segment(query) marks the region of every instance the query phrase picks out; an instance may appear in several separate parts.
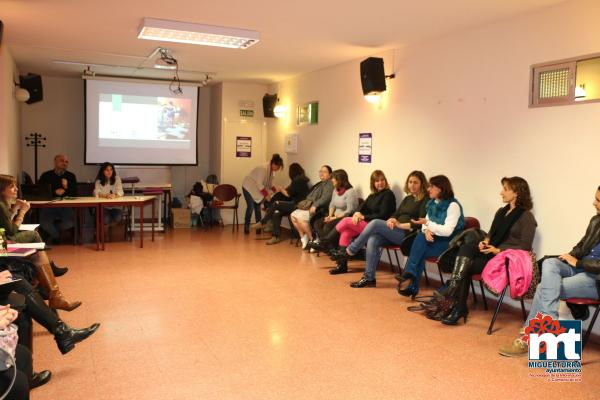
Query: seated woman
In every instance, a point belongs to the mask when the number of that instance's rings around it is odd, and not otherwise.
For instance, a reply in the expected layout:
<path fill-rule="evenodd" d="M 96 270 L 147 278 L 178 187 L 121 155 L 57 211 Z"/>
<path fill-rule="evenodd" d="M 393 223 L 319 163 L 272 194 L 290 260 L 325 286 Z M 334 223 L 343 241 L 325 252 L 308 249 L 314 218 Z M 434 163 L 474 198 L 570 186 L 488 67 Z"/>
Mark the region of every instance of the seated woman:
<path fill-rule="evenodd" d="M 305 200 L 299 203 L 297 209 L 291 213 L 291 219 L 293 224 L 301 239 L 302 245 L 302 249 L 305 249 L 309 241 L 313 240 L 313 234 L 309 222 L 312 217 L 318 216 L 321 212 L 326 213 L 328 204 L 330 202 L 333 190 L 333 185 L 330 178 L 332 171 L 331 167 L 327 165 L 323 165 L 319 171 L 319 177 L 320 181 L 313 186 L 310 191 Z"/>
<path fill-rule="evenodd" d="M 438 256 L 449 247 L 449 241 L 464 228 L 464 217 L 462 207 L 454 195 L 451 183 L 445 175 L 437 175 L 429 179 L 428 195 L 430 199 L 427 204 L 427 214 L 425 218 L 410 221 L 421 226 L 421 230 L 417 235 L 412 245 L 405 269 L 397 288 L 399 294 L 409 297 L 413 297 L 419 292 L 419 281 L 425 267 L 426 258 Z"/>
<path fill-rule="evenodd" d="M 347 272 L 347 266 L 346 247 L 351 244 L 352 239 L 359 235 L 367 226 L 370 221 L 379 220 L 387 220 L 392 214 L 396 206 L 395 194 L 389 189 L 389 185 L 384 173 L 380 170 L 376 170 L 371 174 L 370 181 L 370 185 L 371 193 L 354 214 L 350 217 L 343 218 L 336 226 L 336 230 L 339 234 L 339 250 L 335 256 L 338 261 L 336 267 L 330 270 L 330 274 L 339 274 Z"/>
<path fill-rule="evenodd" d="M 259 222 L 261 218 L 260 204 L 264 201 L 271 201 L 271 192 L 275 193 L 275 189 L 272 185 L 273 173 L 283 168 L 284 164 L 282 159 L 279 154 L 273 154 L 269 164 L 259 166 L 253 169 L 243 180 L 242 187 L 243 195 L 247 205 L 244 222 L 244 233 L 249 235 L 250 229 L 250 223 L 252 215 L 252 211 L 254 210 L 256 222 Z"/>
<path fill-rule="evenodd" d="M 315 240 L 308 242 L 307 247 L 320 251 L 324 250 L 327 247 L 338 240 L 338 234 L 334 227 L 345 217 L 352 216 L 358 207 L 358 198 L 356 192 L 350 183 L 346 171 L 342 169 L 333 171 L 331 180 L 334 188 L 331 199 L 329 203 L 327 215 L 316 220 L 314 224 L 318 236 Z"/>
<path fill-rule="evenodd" d="M 274 197 L 266 212 L 265 216 L 258 222 L 251 226 L 252 229 L 261 229 L 270 219 L 273 223 L 272 236 L 270 240 L 265 244 L 270 245 L 275 244 L 280 242 L 280 227 L 282 217 L 289 215 L 296 209 L 296 205 L 307 196 L 309 189 L 308 185 L 309 179 L 306 177 L 304 169 L 297 163 L 292 163 L 289 167 L 289 175 L 291 182 L 287 188 L 279 188 L 277 192 L 281 194 L 278 199 Z"/>
<path fill-rule="evenodd" d="M 417 229 L 417 225 L 411 223 L 411 220 L 417 220 L 426 216 L 426 207 L 427 203 L 426 192 L 427 179 L 422 171 L 412 171 L 407 178 L 404 187 L 404 191 L 407 196 L 402 201 L 393 216 L 386 221 L 378 219 L 371 220 L 366 227 L 360 234 L 346 249 L 346 254 L 351 257 L 357 253 L 366 245 L 366 263 L 364 275 L 359 281 L 353 283 L 349 286 L 359 288 L 376 285 L 375 273 L 381 257 L 381 248 L 385 246 L 399 245 L 410 230 Z"/>
<path fill-rule="evenodd" d="M 452 275 L 443 294 L 453 305 L 445 311 L 432 310 L 426 315 L 431 319 L 438 320 L 447 325 L 455 325 L 462 317 L 466 323 L 468 311 L 467 300 L 472 276 L 481 273 L 488 261 L 503 250 L 512 249 L 531 251 L 537 224 L 531 210 L 533 205 L 527 181 L 520 177 L 506 177 L 501 180 L 502 188 L 500 193 L 502 200 L 506 205 L 498 210 L 495 215 L 489 232 L 484 240 L 478 244 L 465 243 L 459 248 Z"/>
<path fill-rule="evenodd" d="M 19 228 L 30 205 L 25 201 L 17 199 L 17 184 L 14 177 L 7 175 L 0 175 L 0 227 L 5 229 L 8 239 L 18 242 L 25 243 L 41 242 L 42 240 L 38 233 L 34 231 L 26 231 L 20 232 Z M 62 295 L 51 266 L 50 261 L 45 251 L 39 251 L 29 257 L 36 266 L 36 274 L 40 285 L 48 295 L 50 308 L 71 311 L 80 306 L 81 302 L 77 301 L 73 302 L 68 302 Z"/>
<path fill-rule="evenodd" d="M 98 172 L 95 183 L 94 196 L 102 198 L 111 199 L 124 196 L 124 192 L 121 179 L 116 172 L 113 165 L 109 162 L 105 162 L 101 166 Z M 104 224 L 111 226 L 121 221 L 123 212 L 121 207 L 104 207 Z"/>

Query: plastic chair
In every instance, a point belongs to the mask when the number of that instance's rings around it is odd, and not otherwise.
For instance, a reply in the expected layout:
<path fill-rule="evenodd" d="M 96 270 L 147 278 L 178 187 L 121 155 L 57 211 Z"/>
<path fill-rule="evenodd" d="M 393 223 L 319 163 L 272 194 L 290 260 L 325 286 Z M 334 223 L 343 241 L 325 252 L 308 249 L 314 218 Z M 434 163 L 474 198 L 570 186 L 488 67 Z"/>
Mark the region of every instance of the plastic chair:
<path fill-rule="evenodd" d="M 216 203 L 214 200 L 209 204 L 208 208 L 213 209 L 229 209 L 233 210 L 233 219 L 232 232 L 239 228 L 238 209 L 239 205 L 239 201 L 241 194 L 237 192 L 235 186 L 228 184 L 221 184 L 216 186 L 213 192 L 214 198 L 219 200 L 223 203 Z M 234 201 L 234 205 L 226 205 L 225 203 L 229 202 Z"/>
<path fill-rule="evenodd" d="M 584 348 L 592 331 L 599 313 L 600 311 L 600 299 L 576 298 L 568 298 L 566 300 L 567 304 L 582 305 L 591 306 L 595 306 L 595 311 L 591 321 L 587 330 L 584 335 L 583 341 L 582 348 Z"/>

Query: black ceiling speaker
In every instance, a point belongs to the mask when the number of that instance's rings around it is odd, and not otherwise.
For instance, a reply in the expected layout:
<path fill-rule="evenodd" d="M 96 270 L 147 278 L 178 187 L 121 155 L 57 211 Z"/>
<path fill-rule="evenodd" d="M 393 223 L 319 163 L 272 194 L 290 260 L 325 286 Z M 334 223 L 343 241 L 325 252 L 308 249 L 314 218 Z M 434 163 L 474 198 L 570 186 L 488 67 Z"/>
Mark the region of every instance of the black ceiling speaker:
<path fill-rule="evenodd" d="M 364 95 L 366 95 L 374 92 L 379 93 L 386 90 L 386 78 L 384 70 L 384 62 L 383 58 L 369 57 L 360 63 L 360 69 L 362 89 Z"/>
<path fill-rule="evenodd" d="M 269 95 L 271 94 L 265 94 L 263 98 L 263 109 L 264 117 L 267 118 L 275 118 L 274 111 L 274 109 L 276 105 L 278 99 L 277 94 Z"/>
<path fill-rule="evenodd" d="M 30 104 L 44 100 L 43 99 L 43 95 L 42 80 L 40 75 L 36 74 L 28 73 L 29 74 L 20 77 L 20 82 L 19 86 L 24 89 L 28 91 L 30 95 L 29 100 L 26 101 L 27 104 Z"/>

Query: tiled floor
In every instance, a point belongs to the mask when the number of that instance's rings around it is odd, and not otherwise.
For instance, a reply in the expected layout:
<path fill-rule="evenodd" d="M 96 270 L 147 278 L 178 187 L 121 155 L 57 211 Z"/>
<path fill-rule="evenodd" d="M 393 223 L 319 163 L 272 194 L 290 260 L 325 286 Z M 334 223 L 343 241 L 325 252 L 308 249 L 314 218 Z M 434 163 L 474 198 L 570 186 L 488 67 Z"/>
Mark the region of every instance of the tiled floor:
<path fill-rule="evenodd" d="M 378 272 L 378 288 L 350 289 L 348 283 L 361 277 L 359 268 L 347 275 L 330 276 L 326 270 L 333 265 L 326 257 L 316 257 L 285 243 L 265 247 L 265 241 L 217 227 L 211 231 L 178 230 L 159 235 L 156 242 L 146 241 L 144 250 L 131 243 L 109 243 L 105 252 L 96 252 L 90 247 L 58 246 L 50 252 L 59 265 L 68 265 L 72 270 L 58 281 L 69 300 L 83 300 L 81 309 L 60 315 L 70 324 L 81 328 L 99 320 L 103 325 L 97 333 L 62 357 L 49 334 L 36 327 L 34 362 L 36 369 L 52 369 L 53 381 L 32 393 L 33 400 L 108 399 L 257 399 L 472 399 L 490 398 L 597 399 L 600 364 L 599 346 L 593 343 L 584 353 L 583 383 L 546 383 L 530 377 L 526 359 L 508 359 L 497 355 L 497 348 L 512 339 L 519 326 L 518 314 L 501 313 L 493 336 L 485 335 L 491 314 L 479 308 L 472 310 L 467 326 L 447 327 L 406 311 L 409 301 L 396 295 L 394 278 L 388 270 Z"/>

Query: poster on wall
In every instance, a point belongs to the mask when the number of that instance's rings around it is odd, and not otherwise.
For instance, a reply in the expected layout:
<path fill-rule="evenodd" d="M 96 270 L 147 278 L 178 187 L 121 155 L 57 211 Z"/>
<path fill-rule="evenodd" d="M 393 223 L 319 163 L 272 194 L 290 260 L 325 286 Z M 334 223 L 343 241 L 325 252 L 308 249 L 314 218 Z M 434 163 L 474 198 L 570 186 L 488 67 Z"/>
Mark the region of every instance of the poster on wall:
<path fill-rule="evenodd" d="M 298 134 L 287 134 L 285 138 L 285 152 L 288 153 L 293 154 L 297 154 L 298 152 Z"/>
<path fill-rule="evenodd" d="M 358 159 L 359 163 L 372 163 L 372 133 L 359 133 L 359 138 Z"/>
<path fill-rule="evenodd" d="M 236 157 L 243 157 L 250 158 L 251 156 L 252 142 L 252 137 L 238 136 L 236 138 Z"/>

